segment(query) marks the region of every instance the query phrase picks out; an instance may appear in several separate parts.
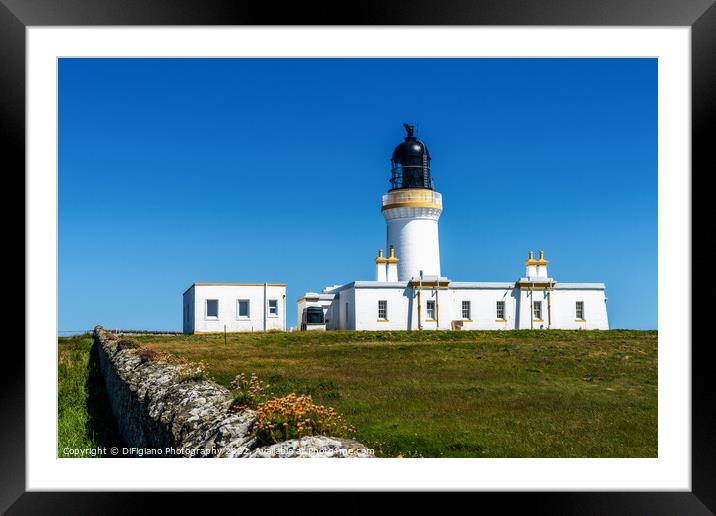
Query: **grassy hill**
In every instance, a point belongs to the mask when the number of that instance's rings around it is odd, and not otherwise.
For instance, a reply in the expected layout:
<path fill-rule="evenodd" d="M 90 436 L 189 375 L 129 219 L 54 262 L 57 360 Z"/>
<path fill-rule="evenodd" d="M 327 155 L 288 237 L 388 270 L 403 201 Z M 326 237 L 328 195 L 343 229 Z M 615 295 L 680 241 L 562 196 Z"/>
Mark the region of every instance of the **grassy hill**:
<path fill-rule="evenodd" d="M 257 373 L 278 397 L 292 392 L 310 394 L 317 403 L 332 406 L 358 429 L 357 439 L 376 450 L 378 456 L 471 457 L 657 457 L 657 331 L 544 331 L 474 332 L 321 332 L 229 334 L 225 345 L 223 335 L 164 336 L 136 336 L 142 346 L 205 363 L 210 377 L 226 387 L 237 373 Z"/>

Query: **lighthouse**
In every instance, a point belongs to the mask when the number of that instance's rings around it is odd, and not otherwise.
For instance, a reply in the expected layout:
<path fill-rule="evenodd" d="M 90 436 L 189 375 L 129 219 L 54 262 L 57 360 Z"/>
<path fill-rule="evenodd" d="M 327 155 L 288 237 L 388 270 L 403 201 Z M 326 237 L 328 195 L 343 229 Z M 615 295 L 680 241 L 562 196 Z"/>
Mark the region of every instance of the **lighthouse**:
<path fill-rule="evenodd" d="M 408 281 L 421 275 L 428 276 L 440 276 L 440 261 L 438 227 L 438 221 L 442 212 L 442 195 L 435 191 L 430 170 L 430 156 L 427 146 L 414 135 L 414 125 L 403 124 L 407 133 L 406 137 L 394 150 L 391 160 L 391 189 L 382 196 L 382 212 L 387 225 L 387 248 L 394 250 L 394 256 L 397 260 L 397 281 Z"/>
<path fill-rule="evenodd" d="M 351 330 L 460 330 L 563 329 L 609 329 L 604 283 L 561 283 L 548 275 L 546 255 L 540 250 L 538 259 L 531 250 L 525 263 L 525 276 L 510 281 L 453 281 L 441 273 L 438 222 L 442 213 L 442 195 L 435 191 L 431 173 L 431 156 L 425 143 L 417 138 L 412 125 L 403 124 L 407 134 L 394 150 L 391 159 L 390 189 L 382 195 L 381 210 L 387 225 L 387 244 L 376 251 L 374 280 L 356 280 L 341 284 L 334 284 L 315 292 L 307 292 L 297 300 L 299 329 Z"/>

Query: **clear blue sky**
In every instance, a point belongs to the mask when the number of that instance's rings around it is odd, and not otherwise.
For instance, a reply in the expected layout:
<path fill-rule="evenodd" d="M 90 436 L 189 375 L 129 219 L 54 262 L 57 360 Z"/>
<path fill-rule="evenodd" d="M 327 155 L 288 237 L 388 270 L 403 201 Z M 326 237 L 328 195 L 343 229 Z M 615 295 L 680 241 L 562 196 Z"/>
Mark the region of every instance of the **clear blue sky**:
<path fill-rule="evenodd" d="M 83 330 L 95 326 L 180 330 L 182 317 L 181 294 L 192 282 L 287 282 L 288 323 L 295 324 L 295 299 L 304 291 L 316 291 L 327 285 L 373 278 L 376 249 L 385 246 L 385 225 L 380 212 L 380 197 L 389 187 L 391 151 L 404 137 L 403 122 L 412 122 L 430 150 L 435 188 L 443 194 L 444 210 L 440 223 L 442 273 L 455 281 L 513 281 L 523 274 L 526 251 L 544 249 L 551 276 L 562 282 L 606 282 L 611 328 L 657 328 L 657 61 L 653 59 L 61 59 L 59 67 L 59 331 Z"/>

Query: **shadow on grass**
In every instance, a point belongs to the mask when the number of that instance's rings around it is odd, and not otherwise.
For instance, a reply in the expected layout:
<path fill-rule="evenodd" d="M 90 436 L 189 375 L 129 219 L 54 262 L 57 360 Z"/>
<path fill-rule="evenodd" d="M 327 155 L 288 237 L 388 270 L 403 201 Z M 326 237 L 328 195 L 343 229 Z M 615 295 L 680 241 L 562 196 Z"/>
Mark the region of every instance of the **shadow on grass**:
<path fill-rule="evenodd" d="M 99 447 L 104 447 L 108 450 L 113 447 L 118 447 L 121 452 L 124 444 L 118 431 L 117 424 L 112 412 L 103 377 L 100 368 L 97 344 L 93 343 L 89 356 L 88 367 L 88 374 L 86 383 L 87 393 L 87 409 L 88 417 L 86 425 L 88 434 L 94 436 L 94 440 Z M 105 457 L 114 457 L 108 453 Z"/>

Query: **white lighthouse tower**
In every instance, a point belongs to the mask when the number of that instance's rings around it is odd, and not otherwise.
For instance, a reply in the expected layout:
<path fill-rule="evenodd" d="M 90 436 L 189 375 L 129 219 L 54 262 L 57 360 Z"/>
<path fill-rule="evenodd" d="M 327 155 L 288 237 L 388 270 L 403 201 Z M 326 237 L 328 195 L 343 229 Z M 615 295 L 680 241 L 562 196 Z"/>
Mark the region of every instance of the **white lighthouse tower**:
<path fill-rule="evenodd" d="M 387 248 L 393 248 L 398 259 L 397 268 L 398 281 L 408 281 L 420 275 L 421 271 L 424 276 L 440 276 L 440 262 L 438 228 L 438 220 L 442 212 L 442 195 L 434 191 L 430 170 L 430 156 L 426 145 L 414 136 L 414 126 L 407 124 L 403 124 L 407 132 L 405 140 L 396 147 L 391 158 L 392 167 L 391 188 L 382 198 L 382 212 L 387 224 Z"/>

